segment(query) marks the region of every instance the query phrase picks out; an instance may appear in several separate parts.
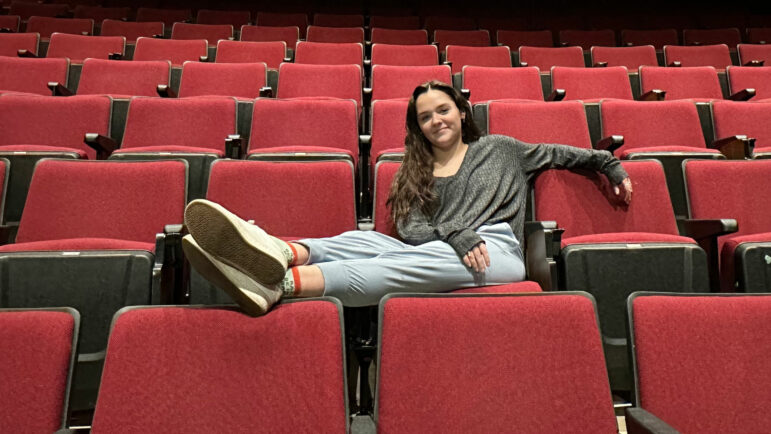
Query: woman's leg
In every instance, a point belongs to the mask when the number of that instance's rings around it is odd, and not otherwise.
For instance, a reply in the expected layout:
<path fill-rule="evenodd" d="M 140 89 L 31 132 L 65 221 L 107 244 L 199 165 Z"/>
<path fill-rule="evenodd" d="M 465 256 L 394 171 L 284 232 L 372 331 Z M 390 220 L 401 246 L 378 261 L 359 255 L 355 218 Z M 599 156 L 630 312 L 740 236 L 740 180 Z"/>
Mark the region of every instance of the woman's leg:
<path fill-rule="evenodd" d="M 372 231 L 349 231 L 333 237 L 300 240 L 288 243 L 296 252 L 296 261 L 292 261 L 294 265 L 312 264 L 344 260 L 363 259 L 375 257 L 386 252 L 404 248 L 408 245 L 394 238 L 384 234 Z"/>

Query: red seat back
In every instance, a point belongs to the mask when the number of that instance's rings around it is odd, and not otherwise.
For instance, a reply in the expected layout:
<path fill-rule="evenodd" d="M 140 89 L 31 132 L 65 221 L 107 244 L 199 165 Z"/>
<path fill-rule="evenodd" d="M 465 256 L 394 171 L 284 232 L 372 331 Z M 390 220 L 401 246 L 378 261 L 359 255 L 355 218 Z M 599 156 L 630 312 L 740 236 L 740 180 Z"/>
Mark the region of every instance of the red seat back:
<path fill-rule="evenodd" d="M 586 149 L 592 148 L 585 112 L 582 103 L 578 101 L 558 102 L 503 102 L 491 101 L 488 106 L 488 130 L 490 134 L 500 134 L 510 136 L 529 143 L 548 143 L 565 144 Z"/>

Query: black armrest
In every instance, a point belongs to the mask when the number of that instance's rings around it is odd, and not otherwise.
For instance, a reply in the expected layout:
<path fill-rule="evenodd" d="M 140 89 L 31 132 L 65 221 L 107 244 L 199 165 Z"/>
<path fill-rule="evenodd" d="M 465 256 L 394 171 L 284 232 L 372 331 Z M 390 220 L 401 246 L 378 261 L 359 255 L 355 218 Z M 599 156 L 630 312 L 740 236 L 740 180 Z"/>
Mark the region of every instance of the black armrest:
<path fill-rule="evenodd" d="M 369 59 L 364 59 L 363 62 L 363 66 L 366 68 L 371 67 L 371 60 Z"/>
<path fill-rule="evenodd" d="M 556 271 L 556 263 L 554 259 L 559 253 L 560 249 L 561 237 L 564 229 L 558 227 L 556 222 L 552 221 L 531 221 L 525 223 L 524 229 L 526 269 L 528 279 L 535 281 L 541 286 L 542 290 L 547 291 L 557 289 L 556 279 L 556 275 L 553 276 L 553 271 Z"/>
<path fill-rule="evenodd" d="M 208 56 L 200 56 L 199 59 L 200 62 L 208 62 Z"/>
<path fill-rule="evenodd" d="M 163 35 L 161 34 L 155 34 L 151 36 L 154 38 L 159 39 L 163 38 Z"/>
<path fill-rule="evenodd" d="M 441 65 L 446 65 L 450 67 L 452 69 L 453 62 L 451 61 L 445 61 L 441 63 L 443 64 Z"/>
<path fill-rule="evenodd" d="M 292 58 L 290 57 L 284 57 L 283 60 L 283 62 L 292 62 Z"/>
<path fill-rule="evenodd" d="M 259 97 L 272 98 L 274 97 L 273 89 L 269 86 L 265 86 L 259 89 Z"/>
<path fill-rule="evenodd" d="M 750 61 L 744 64 L 743 66 L 748 66 L 759 67 L 764 66 L 764 60 L 750 60 Z"/>
<path fill-rule="evenodd" d="M 359 164 L 358 171 L 360 203 L 367 209 L 371 209 L 371 201 L 372 199 L 370 191 L 370 170 L 367 163 Z M 359 135 L 359 162 L 370 162 L 371 146 L 371 135 Z"/>
<path fill-rule="evenodd" d="M 719 150 L 727 159 L 751 159 L 754 150 L 755 138 L 749 138 L 745 135 L 736 135 L 718 139 L 711 143 L 710 147 Z"/>
<path fill-rule="evenodd" d="M 626 42 L 625 46 L 630 47 L 634 46 L 634 43 L 632 42 Z"/>
<path fill-rule="evenodd" d="M 624 135 L 612 135 L 602 139 L 598 141 L 595 147 L 597 149 L 607 150 L 612 153 L 624 144 Z"/>
<path fill-rule="evenodd" d="M 471 99 L 470 98 L 470 89 L 462 88 L 460 91 L 463 97 L 467 100 Z"/>
<path fill-rule="evenodd" d="M 97 160 L 104 160 L 108 158 L 111 153 L 119 147 L 118 143 L 114 140 L 112 138 L 95 133 L 86 133 L 84 139 L 84 143 L 97 151 Z"/>
<path fill-rule="evenodd" d="M 19 222 L 8 223 L 0 226 L 0 245 L 9 244 L 13 242 L 13 238 L 15 238 L 15 234 L 18 229 Z"/>
<path fill-rule="evenodd" d="M 183 224 L 167 224 L 162 233 L 156 235 L 155 261 L 153 267 L 153 275 L 158 279 L 153 279 L 152 304 L 171 304 L 183 298 L 187 285 L 185 271 L 185 262 L 181 242 L 186 229 Z M 154 285 L 160 283 L 159 287 Z"/>
<path fill-rule="evenodd" d="M 527 67 L 528 65 L 528 63 L 526 62 L 520 62 L 520 67 Z"/>
<path fill-rule="evenodd" d="M 235 135 L 230 135 L 225 139 L 226 155 L 227 158 L 237 159 L 241 159 L 243 154 L 242 137 L 237 134 L 233 134 Z"/>
<path fill-rule="evenodd" d="M 73 91 L 61 84 L 57 82 L 47 82 L 47 86 L 52 92 L 52 96 L 70 96 L 75 95 Z"/>
<path fill-rule="evenodd" d="M 108 55 L 108 59 L 113 60 L 122 60 L 123 58 L 123 54 L 121 53 L 116 52 L 114 53 L 109 53 Z"/>
<path fill-rule="evenodd" d="M 668 424 L 651 413 L 641 408 L 631 407 L 625 409 L 625 416 L 627 432 L 630 434 L 677 434 L 680 433 Z"/>
<path fill-rule="evenodd" d="M 562 47 L 566 47 L 570 46 L 569 42 L 560 42 L 559 46 Z"/>
<path fill-rule="evenodd" d="M 547 101 L 561 101 L 565 98 L 566 92 L 564 89 L 553 89 L 551 93 L 547 98 Z"/>
<path fill-rule="evenodd" d="M 363 101 L 362 103 L 364 107 L 368 107 L 371 105 L 372 95 L 372 88 L 370 88 L 366 87 L 362 89 L 362 93 Z"/>
<path fill-rule="evenodd" d="M 689 45 L 694 46 L 700 46 L 703 44 L 699 41 L 694 41 Z"/>
<path fill-rule="evenodd" d="M 756 95 L 756 90 L 753 88 L 746 88 L 729 96 L 728 100 L 729 99 L 733 101 L 747 101 L 752 98 Z"/>
<path fill-rule="evenodd" d="M 639 101 L 661 101 L 665 100 L 666 95 L 666 91 L 658 89 L 654 89 L 645 93 L 640 96 Z"/>
<path fill-rule="evenodd" d="M 37 58 L 38 56 L 34 53 L 29 50 L 24 49 L 21 49 L 17 50 L 17 55 L 18 57 L 29 58 Z"/>
<path fill-rule="evenodd" d="M 361 415 L 357 414 L 352 417 L 350 429 L 351 434 L 376 434 L 376 426 L 373 419 L 370 415 Z"/>
<path fill-rule="evenodd" d="M 604 62 L 595 62 L 593 66 L 594 67 L 606 67 L 608 66 L 608 62 L 602 61 Z"/>
<path fill-rule="evenodd" d="M 2 28 L 0 28 L 0 33 L 13 33 L 13 32 L 10 28 L 4 27 Z"/>
<path fill-rule="evenodd" d="M 681 67 L 682 65 L 680 61 L 673 61 L 668 65 L 666 66 L 673 67 Z"/>
<path fill-rule="evenodd" d="M 160 85 L 157 85 L 156 90 L 159 96 L 163 98 L 177 98 L 177 95 L 169 85 L 162 84 L 158 84 Z"/>
<path fill-rule="evenodd" d="M 738 225 L 735 219 L 704 219 L 700 220 L 688 219 L 678 219 L 677 222 L 680 233 L 684 236 L 693 238 L 705 252 L 707 256 L 707 260 L 711 291 L 716 292 L 720 290 L 719 266 L 718 236 L 728 234 L 738 231 Z"/>

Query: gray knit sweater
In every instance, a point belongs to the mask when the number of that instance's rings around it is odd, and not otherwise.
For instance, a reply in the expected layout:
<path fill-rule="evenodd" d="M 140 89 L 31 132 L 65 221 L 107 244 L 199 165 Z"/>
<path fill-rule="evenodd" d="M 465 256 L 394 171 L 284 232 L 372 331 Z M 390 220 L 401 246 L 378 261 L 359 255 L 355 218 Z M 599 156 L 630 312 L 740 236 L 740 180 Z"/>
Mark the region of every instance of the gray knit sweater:
<path fill-rule="evenodd" d="M 482 225 L 508 222 L 518 240 L 522 241 L 528 184 L 539 170 L 551 168 L 582 168 L 595 170 L 605 174 L 613 185 L 619 184 L 627 175 L 619 161 L 606 151 L 582 149 L 570 146 L 546 144 L 531 145 L 503 135 L 487 135 L 471 143 L 456 174 L 448 177 L 435 177 L 434 187 L 439 199 L 439 206 L 432 217 L 427 216 L 415 205 L 407 218 L 397 225 L 397 231 L 405 242 L 416 245 L 439 239 L 450 244 L 460 257 L 483 240 L 475 231 Z"/>

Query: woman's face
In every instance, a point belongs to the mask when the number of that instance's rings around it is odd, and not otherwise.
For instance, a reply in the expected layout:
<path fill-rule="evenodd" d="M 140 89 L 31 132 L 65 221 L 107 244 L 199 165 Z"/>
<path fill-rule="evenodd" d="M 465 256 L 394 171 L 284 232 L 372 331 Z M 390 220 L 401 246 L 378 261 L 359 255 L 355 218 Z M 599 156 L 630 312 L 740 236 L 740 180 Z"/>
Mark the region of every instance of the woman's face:
<path fill-rule="evenodd" d="M 465 114 L 460 112 L 452 98 L 443 91 L 431 89 L 417 97 L 416 103 L 417 120 L 421 130 L 424 135 L 434 147 L 444 150 L 448 150 L 462 141 L 462 122 L 465 118 Z"/>

